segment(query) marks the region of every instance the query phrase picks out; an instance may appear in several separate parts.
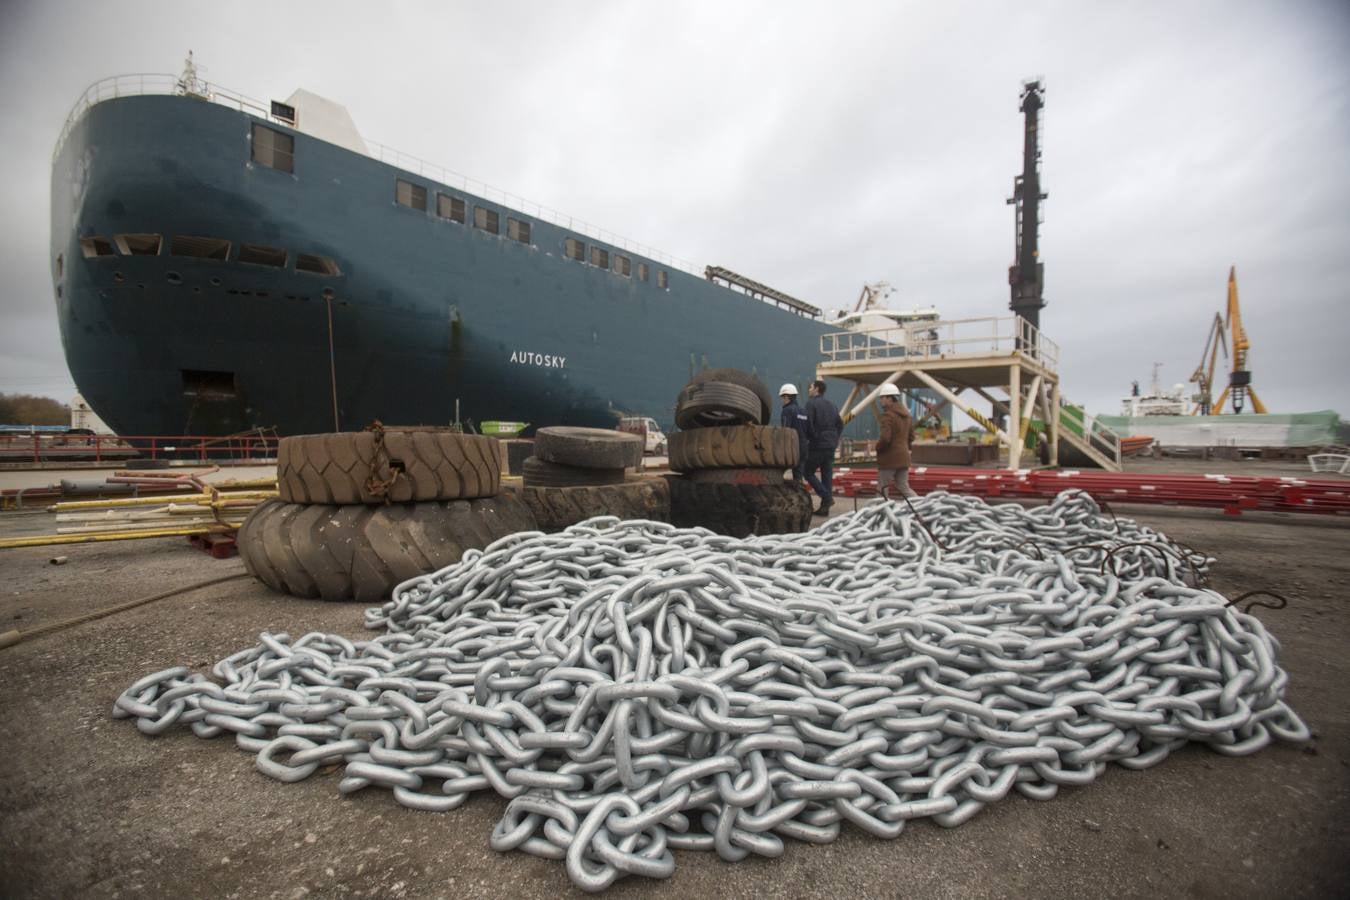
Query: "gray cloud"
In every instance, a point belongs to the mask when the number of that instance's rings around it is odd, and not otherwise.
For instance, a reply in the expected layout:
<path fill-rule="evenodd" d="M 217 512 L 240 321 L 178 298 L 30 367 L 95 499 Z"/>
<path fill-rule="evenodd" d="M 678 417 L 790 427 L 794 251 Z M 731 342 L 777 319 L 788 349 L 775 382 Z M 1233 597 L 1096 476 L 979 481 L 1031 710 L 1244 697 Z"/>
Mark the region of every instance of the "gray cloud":
<path fill-rule="evenodd" d="M 1043 174 L 1049 195 L 1042 235 L 1048 301 L 1043 327 L 1063 348 L 1061 369 L 1067 395 L 1099 412 L 1113 412 L 1132 379 L 1146 380 L 1157 360 L 1165 383 L 1185 381 L 1198 357 L 1209 321 L 1224 302 L 1228 266 L 1237 263 L 1256 384 L 1272 410 L 1350 409 L 1350 363 L 1343 349 L 1350 273 L 1350 14 L 1343 3 L 910 4 L 519 4 L 499 9 L 462 4 L 234 4 L 190 9 L 178 4 L 9 3 L 0 12 L 0 153 L 8 176 L 1 185 L 0 390 L 71 391 L 56 334 L 47 255 L 49 155 L 71 103 L 96 78 L 128 71 L 177 71 L 191 46 L 213 81 L 258 98 L 283 97 L 299 85 L 346 104 L 365 135 L 697 263 L 725 265 L 827 308 L 850 305 L 864 282 L 885 278 L 897 287 L 893 306 L 936 306 L 948 318 L 1006 315 L 1013 226 L 1005 200 L 1020 164 L 1019 83 L 1030 75 L 1048 80 Z"/>

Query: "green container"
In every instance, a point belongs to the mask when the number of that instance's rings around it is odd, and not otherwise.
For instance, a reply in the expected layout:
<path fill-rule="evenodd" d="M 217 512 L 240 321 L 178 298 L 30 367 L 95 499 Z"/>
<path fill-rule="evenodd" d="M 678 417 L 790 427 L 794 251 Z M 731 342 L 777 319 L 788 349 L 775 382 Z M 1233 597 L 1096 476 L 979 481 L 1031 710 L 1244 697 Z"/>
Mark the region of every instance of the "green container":
<path fill-rule="evenodd" d="M 481 434 L 503 437 L 514 437 L 528 427 L 529 423 L 513 421 L 484 421 L 479 423 Z"/>

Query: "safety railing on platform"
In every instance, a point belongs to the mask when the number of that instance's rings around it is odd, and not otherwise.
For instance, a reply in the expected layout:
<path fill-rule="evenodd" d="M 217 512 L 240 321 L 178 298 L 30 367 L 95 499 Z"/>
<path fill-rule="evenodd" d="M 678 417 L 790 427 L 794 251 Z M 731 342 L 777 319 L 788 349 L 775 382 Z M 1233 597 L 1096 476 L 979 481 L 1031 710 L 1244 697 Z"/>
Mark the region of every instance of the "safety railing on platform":
<path fill-rule="evenodd" d="M 652 261 L 703 278 L 703 269 L 691 262 L 629 239 L 582 220 L 378 142 L 362 138 L 369 157 L 403 170 L 461 190 L 482 199 L 495 202 L 526 215 L 646 258 Z M 54 163 L 74 126 L 89 108 L 103 101 L 138 95 L 182 95 L 220 104 L 289 128 L 295 127 L 292 122 L 272 115 L 270 104 L 202 80 L 186 83 L 183 76 L 156 73 L 111 76 L 92 83 L 76 102 L 66 120 L 53 151 Z"/>
<path fill-rule="evenodd" d="M 918 322 L 886 328 L 835 332 L 821 335 L 820 352 L 831 362 L 852 362 L 879 359 L 953 358 L 1011 354 L 1018 350 L 1052 372 L 1058 366 L 1059 346 L 1021 317 L 1010 316 L 956 320 Z"/>
<path fill-rule="evenodd" d="M 199 462 L 249 464 L 266 464 L 276 460 L 279 438 L 271 433 L 224 436 L 159 435 L 155 436 L 126 436 L 91 434 L 35 432 L 0 434 L 0 464 L 38 464 L 58 462 L 72 462 L 102 464 L 120 464 L 134 461 Z"/>

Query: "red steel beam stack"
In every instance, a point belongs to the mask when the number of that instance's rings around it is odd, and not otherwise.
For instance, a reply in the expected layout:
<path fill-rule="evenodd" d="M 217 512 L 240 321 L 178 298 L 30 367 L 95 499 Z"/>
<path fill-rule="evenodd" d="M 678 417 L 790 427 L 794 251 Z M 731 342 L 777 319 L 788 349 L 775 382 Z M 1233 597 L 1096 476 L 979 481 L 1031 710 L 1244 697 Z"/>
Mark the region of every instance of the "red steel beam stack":
<path fill-rule="evenodd" d="M 986 498 L 1052 498 L 1063 491 L 1080 489 L 1099 501 L 1222 509 L 1228 515 L 1238 515 L 1245 510 L 1350 515 L 1350 482 L 1289 477 L 1170 474 L 1116 473 L 1094 470 L 1001 470 L 948 467 L 915 467 L 910 469 L 909 484 L 919 493 L 941 490 L 953 493 L 973 494 Z M 851 468 L 835 470 L 834 492 L 847 497 L 875 494 L 876 468 Z"/>

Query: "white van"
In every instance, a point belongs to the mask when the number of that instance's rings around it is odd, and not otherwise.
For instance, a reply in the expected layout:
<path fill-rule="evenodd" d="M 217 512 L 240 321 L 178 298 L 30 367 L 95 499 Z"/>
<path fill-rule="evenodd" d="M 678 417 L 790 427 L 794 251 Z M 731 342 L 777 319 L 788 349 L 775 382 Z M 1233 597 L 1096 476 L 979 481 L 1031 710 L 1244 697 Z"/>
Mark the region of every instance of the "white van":
<path fill-rule="evenodd" d="M 649 417 L 623 417 L 616 429 L 623 432 L 638 435 L 644 437 L 644 451 L 648 454 L 660 455 L 666 453 L 667 443 L 666 437 L 655 420 Z"/>

